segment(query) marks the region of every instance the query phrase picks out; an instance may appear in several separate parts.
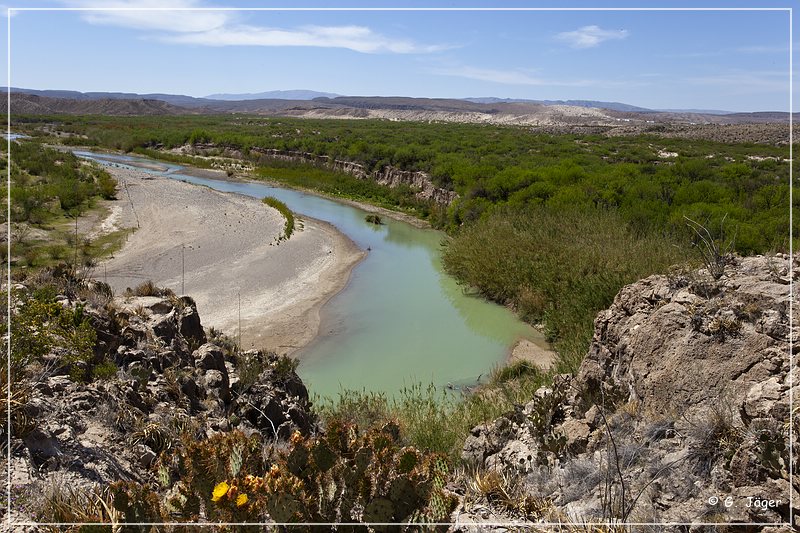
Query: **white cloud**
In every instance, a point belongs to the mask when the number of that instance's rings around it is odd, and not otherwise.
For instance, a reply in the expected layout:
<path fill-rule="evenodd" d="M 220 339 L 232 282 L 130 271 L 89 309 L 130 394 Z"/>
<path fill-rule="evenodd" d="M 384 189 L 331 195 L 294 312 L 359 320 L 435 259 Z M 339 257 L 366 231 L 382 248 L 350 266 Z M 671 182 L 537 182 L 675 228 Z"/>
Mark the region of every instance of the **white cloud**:
<path fill-rule="evenodd" d="M 215 46 L 293 46 L 343 48 L 365 53 L 389 52 L 394 53 L 428 53 L 442 50 L 446 47 L 434 45 L 421 45 L 408 40 L 389 38 L 362 26 L 305 26 L 291 29 L 259 27 L 244 25 L 229 25 L 201 32 L 183 33 L 166 36 L 162 39 L 169 42 Z"/>
<path fill-rule="evenodd" d="M 566 43 L 573 48 L 580 49 L 596 47 L 603 42 L 609 40 L 618 40 L 625 39 L 628 35 L 628 30 L 606 30 L 594 25 L 585 26 L 573 31 L 558 33 L 555 38 L 558 40 Z"/>
<path fill-rule="evenodd" d="M 105 10 L 89 10 L 81 12 L 83 19 L 92 24 L 116 26 L 144 30 L 152 30 L 176 33 L 206 32 L 228 25 L 235 19 L 235 12 L 223 11 L 192 10 L 192 8 L 204 7 L 194 0 L 109 0 L 100 6 L 92 0 L 71 0 L 67 3 L 72 7 L 86 8 L 101 7 Z"/>
<path fill-rule="evenodd" d="M 549 83 L 542 79 L 534 76 L 527 72 L 520 70 L 499 70 L 468 66 L 458 66 L 454 67 L 448 67 L 438 68 L 431 70 L 435 74 L 459 77 L 495 83 L 514 85 L 549 85 Z"/>
<path fill-rule="evenodd" d="M 407 39 L 387 37 L 366 27 L 353 25 L 331 26 L 306 26 L 290 28 L 266 27 L 240 23 L 246 12 L 197 10 L 192 8 L 205 7 L 197 0 L 110 0 L 101 7 L 118 8 L 105 11 L 85 11 L 82 16 L 89 23 L 124 27 L 156 32 L 147 36 L 164 42 L 213 46 L 298 46 L 348 49 L 364 53 L 430 53 L 452 48 L 451 46 L 421 44 Z M 93 0 L 61 0 L 72 7 L 92 7 L 98 4 Z M 140 8 L 159 8 L 149 10 Z"/>

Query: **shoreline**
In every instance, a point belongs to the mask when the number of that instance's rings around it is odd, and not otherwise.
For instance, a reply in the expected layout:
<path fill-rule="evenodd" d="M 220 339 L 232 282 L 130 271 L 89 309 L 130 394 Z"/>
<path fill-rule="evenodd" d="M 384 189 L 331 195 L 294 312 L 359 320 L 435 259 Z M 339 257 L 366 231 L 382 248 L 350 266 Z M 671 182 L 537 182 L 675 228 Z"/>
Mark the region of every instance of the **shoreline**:
<path fill-rule="evenodd" d="M 337 196 L 313 189 L 289 185 L 282 182 L 269 179 L 258 179 L 251 176 L 228 176 L 226 172 L 218 169 L 205 169 L 184 166 L 180 173 L 195 177 L 212 179 L 224 181 L 261 184 L 294 190 L 328 199 L 366 211 L 409 224 L 419 229 L 431 229 L 431 225 L 426 221 L 409 214 L 351 199 Z"/>
<path fill-rule="evenodd" d="M 556 362 L 557 356 L 557 352 L 553 351 L 549 345 L 542 339 L 540 344 L 528 338 L 523 337 L 516 340 L 513 345 L 509 348 L 507 356 L 505 360 L 505 366 L 509 366 L 517 362 L 522 361 L 533 364 L 545 373 L 552 369 Z"/>
<path fill-rule="evenodd" d="M 327 234 L 335 243 L 333 247 L 343 250 L 343 254 L 349 257 L 359 256 L 343 269 L 340 264 L 326 284 L 328 290 L 312 294 L 301 309 L 288 308 L 286 313 L 271 318 L 272 324 L 266 328 L 264 317 L 251 318 L 244 312 L 247 307 L 243 297 L 242 338 L 242 349 L 266 347 L 278 353 L 291 354 L 309 346 L 318 337 L 321 324 L 321 309 L 330 299 L 348 286 L 355 268 L 366 256 L 366 252 L 359 249 L 352 240 L 329 223 L 299 214 L 298 219 L 313 229 Z M 150 158 L 155 162 L 150 165 L 129 165 L 149 169 L 165 170 L 166 163 L 183 167 L 177 173 L 197 177 L 233 182 L 262 184 L 292 189 L 355 207 L 370 213 L 374 213 L 410 224 L 418 228 L 427 229 L 432 228 L 428 222 L 408 214 L 361 202 L 324 193 L 316 190 L 290 186 L 274 180 L 254 178 L 250 176 L 229 176 L 224 170 L 199 168 Z M 507 366 L 517 361 L 526 361 L 535 365 L 545 372 L 551 369 L 555 363 L 558 354 L 543 340 L 520 337 L 509 346 L 503 365 Z M 229 320 L 225 332 L 237 331 L 238 322 L 231 324 Z M 214 313 L 205 312 L 204 317 Z M 107 150 L 102 150 L 107 153 L 117 153 Z M 234 193 L 235 196 L 248 197 Z"/>
<path fill-rule="evenodd" d="M 169 287 L 180 295 L 182 286 L 196 302 L 206 328 L 214 327 L 236 340 L 241 336 L 242 347 L 262 349 L 289 355 L 313 340 L 320 328 L 320 310 L 329 299 L 347 286 L 355 268 L 366 255 L 355 243 L 328 223 L 300 215 L 302 226 L 288 241 L 278 242 L 284 221 L 280 214 L 256 198 L 225 193 L 136 169 L 105 167 L 120 183 L 120 192 L 111 213 L 102 223 L 105 231 L 140 226 L 114 256 L 99 265 L 117 294 L 150 278 L 156 285 Z"/>
<path fill-rule="evenodd" d="M 397 211 L 356 200 L 337 196 L 313 189 L 289 185 L 278 181 L 266 179 L 258 179 L 250 175 L 240 176 L 230 176 L 222 169 L 208 169 L 191 166 L 186 164 L 151 158 L 145 155 L 134 154 L 138 157 L 154 161 L 153 165 L 129 164 L 129 166 L 138 167 L 154 170 L 163 170 L 167 168 L 159 165 L 175 165 L 183 167 L 178 173 L 195 177 L 242 183 L 256 183 L 295 190 L 320 197 L 333 200 L 368 212 L 377 214 L 400 221 L 421 229 L 431 229 L 431 224 L 425 220 L 421 219 L 410 214 Z M 52 148 L 67 150 L 83 150 L 116 155 L 127 155 L 120 152 L 98 147 L 74 147 L 53 145 Z"/>

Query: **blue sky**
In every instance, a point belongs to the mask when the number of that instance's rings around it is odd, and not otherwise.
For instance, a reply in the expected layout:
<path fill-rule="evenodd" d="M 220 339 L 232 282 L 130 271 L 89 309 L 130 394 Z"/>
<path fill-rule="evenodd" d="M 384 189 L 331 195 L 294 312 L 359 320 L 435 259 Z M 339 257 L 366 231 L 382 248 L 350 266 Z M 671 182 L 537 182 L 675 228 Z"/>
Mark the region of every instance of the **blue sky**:
<path fill-rule="evenodd" d="M 789 13 L 785 11 L 271 11 L 17 11 L 11 18 L 11 85 L 30 88 L 90 91 L 161 92 L 202 96 L 219 92 L 237 93 L 299 88 L 353 95 L 393 95 L 427 97 L 465 97 L 486 96 L 538 99 L 585 99 L 623 102 L 650 108 L 691 108 L 741 111 L 789 110 Z M 32 2 L 5 0 L 9 7 L 278 7 L 299 3 L 231 2 L 219 0 L 67 0 Z M 583 2 L 568 4 L 573 7 L 649 7 L 657 4 L 639 2 Z M 710 2 L 705 7 L 792 7 L 791 1 L 783 4 Z M 340 5 L 413 7 L 427 4 L 407 2 L 388 3 L 360 2 Z M 499 3 L 455 2 L 441 1 L 439 6 L 496 7 Z M 515 7 L 567 6 L 517 1 L 504 4 Z M 695 7 L 695 2 L 658 3 L 659 7 Z M 307 7 L 331 6 L 331 1 L 301 4 Z"/>

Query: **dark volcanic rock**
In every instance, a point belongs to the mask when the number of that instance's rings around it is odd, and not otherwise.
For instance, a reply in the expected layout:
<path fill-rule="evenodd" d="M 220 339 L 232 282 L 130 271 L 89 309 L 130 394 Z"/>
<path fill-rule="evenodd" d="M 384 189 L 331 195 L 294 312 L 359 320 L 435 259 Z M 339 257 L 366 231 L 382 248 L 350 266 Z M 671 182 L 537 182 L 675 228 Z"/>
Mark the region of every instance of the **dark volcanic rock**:
<path fill-rule="evenodd" d="M 201 324 L 194 300 L 187 296 L 184 296 L 178 299 L 183 308 L 178 315 L 178 332 L 186 339 L 190 346 L 198 346 L 204 344 L 207 339 Z"/>
<path fill-rule="evenodd" d="M 318 427 L 308 400 L 308 392 L 290 365 L 285 364 L 277 371 L 279 359 L 275 355 L 253 352 L 248 355 L 262 366 L 263 372 L 247 391 L 238 390 L 240 378 L 237 357 L 216 344 L 207 342 L 194 302 L 187 298 L 132 297 L 117 301 L 113 317 L 107 311 L 83 302 L 92 327 L 104 328 L 97 333 L 100 355 L 116 363 L 119 369 L 116 376 L 86 384 L 77 382 L 67 375 L 52 375 L 32 384 L 30 396 L 19 410 L 28 422 L 16 425 L 20 434 L 13 435 L 11 470 L 16 489 L 37 495 L 53 484 L 79 490 L 106 487 L 113 482 L 127 480 L 158 485 L 159 468 L 168 456 L 164 454 L 185 439 L 204 439 L 216 433 L 229 431 L 234 427 L 250 432 L 259 431 L 272 442 L 276 438 L 288 438 L 296 429 L 308 434 Z M 46 358 L 58 370 L 61 353 L 57 349 Z M 65 297 L 63 305 L 76 305 Z M 229 419 L 233 414 L 238 418 L 234 424 Z M 12 513 L 23 521 L 25 516 Z"/>

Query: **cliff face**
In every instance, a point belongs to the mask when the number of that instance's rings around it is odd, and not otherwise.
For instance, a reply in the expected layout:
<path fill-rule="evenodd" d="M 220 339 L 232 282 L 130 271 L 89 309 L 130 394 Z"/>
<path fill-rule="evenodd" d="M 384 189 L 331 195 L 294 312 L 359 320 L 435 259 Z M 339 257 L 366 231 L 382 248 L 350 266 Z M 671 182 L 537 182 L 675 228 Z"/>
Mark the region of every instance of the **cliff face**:
<path fill-rule="evenodd" d="M 518 476 L 529 495 L 553 501 L 552 516 L 573 521 L 620 519 L 630 522 L 779 522 L 788 520 L 790 493 L 797 503 L 800 484 L 789 479 L 790 462 L 797 468 L 798 454 L 789 455 L 790 389 L 797 396 L 800 370 L 790 364 L 790 354 L 800 350 L 795 331 L 793 346 L 789 346 L 789 279 L 800 279 L 800 257 L 781 256 L 736 258 L 719 280 L 713 280 L 704 270 L 653 276 L 623 288 L 610 308 L 597 316 L 591 347 L 576 376 L 558 376 L 553 388 L 541 389 L 527 406 L 487 425 L 474 428 L 464 447 L 463 457 L 483 468 Z M 464 523 L 481 522 L 480 514 L 465 508 Z M 486 501 L 474 505 L 492 507 Z"/>
<path fill-rule="evenodd" d="M 123 480 L 159 487 L 158 475 L 166 476 L 172 465 L 160 463 L 172 450 L 238 429 L 246 435 L 261 435 L 268 440 L 286 440 L 296 431 L 308 436 L 317 426 L 306 388 L 287 359 L 256 351 L 235 353 L 230 340 L 219 336 L 210 339 L 203 330 L 194 302 L 190 297 L 133 296 L 110 299 L 107 292 L 83 288 L 80 295 L 58 296 L 58 304 L 67 309 L 79 309 L 96 333 L 95 353 L 108 354 L 118 370 L 114 375 L 89 382 L 74 378 L 75 363 L 65 363 L 60 346 L 44 357 L 47 362 L 33 378 L 15 381 L 14 392 L 25 403 L 13 409 L 10 462 L 13 501 L 12 521 L 52 520 L 59 517 L 52 508 L 41 509 L 42 501 L 49 501 L 61 490 L 78 496 Z M 30 291 L 23 284 L 14 288 L 17 297 Z M 164 473 L 156 475 L 159 464 Z M 79 497 L 72 505 L 82 504 Z"/>
<path fill-rule="evenodd" d="M 282 161 L 314 165 L 338 172 L 342 172 L 353 176 L 359 179 L 370 179 L 382 185 L 394 188 L 403 185 L 409 186 L 415 191 L 418 198 L 425 200 L 431 200 L 439 204 L 448 205 L 454 201 L 458 196 L 456 192 L 435 186 L 428 173 L 399 170 L 388 165 L 377 171 L 369 171 L 362 165 L 354 162 L 336 159 L 330 157 L 303 152 L 272 149 L 253 148 L 250 152 L 251 156 L 256 156 L 259 163 L 267 164 L 271 161 Z M 208 155 L 219 151 L 219 148 L 211 144 L 198 144 L 182 148 L 183 153 Z M 223 157 L 242 158 L 243 154 L 239 151 L 225 149 L 222 153 Z"/>

